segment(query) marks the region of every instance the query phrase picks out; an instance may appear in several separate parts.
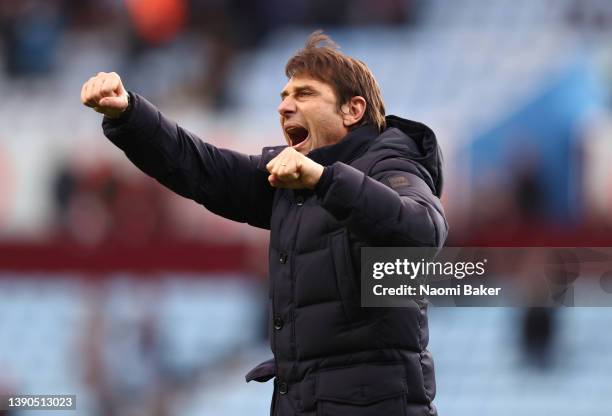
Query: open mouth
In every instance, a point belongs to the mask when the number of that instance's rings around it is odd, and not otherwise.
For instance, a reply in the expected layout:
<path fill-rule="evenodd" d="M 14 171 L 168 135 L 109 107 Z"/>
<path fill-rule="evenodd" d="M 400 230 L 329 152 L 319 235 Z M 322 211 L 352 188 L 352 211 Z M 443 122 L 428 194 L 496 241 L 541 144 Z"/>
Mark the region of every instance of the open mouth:
<path fill-rule="evenodd" d="M 286 128 L 286 132 L 290 140 L 292 148 L 305 141 L 308 137 L 309 134 L 307 129 L 303 127 L 299 126 L 291 126 Z"/>

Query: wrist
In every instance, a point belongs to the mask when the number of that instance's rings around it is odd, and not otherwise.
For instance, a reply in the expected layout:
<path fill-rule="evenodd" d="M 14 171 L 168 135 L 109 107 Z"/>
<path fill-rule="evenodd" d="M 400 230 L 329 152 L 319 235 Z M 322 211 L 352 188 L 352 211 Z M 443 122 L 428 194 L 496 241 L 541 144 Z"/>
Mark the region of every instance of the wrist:
<path fill-rule="evenodd" d="M 127 92 L 127 105 L 121 112 L 120 111 L 119 118 L 125 118 L 130 114 L 133 107 L 133 98 L 131 93 Z"/>
<path fill-rule="evenodd" d="M 314 190 L 319 182 L 323 174 L 325 168 L 321 165 L 317 163 L 316 162 L 313 168 L 313 174 L 311 179 L 307 185 L 308 190 L 309 189 Z"/>
<path fill-rule="evenodd" d="M 333 170 L 332 166 L 328 166 L 323 168 L 324 169 L 317 183 L 314 188 L 314 192 L 319 198 L 323 198 L 327 192 L 331 185 L 333 177 Z"/>

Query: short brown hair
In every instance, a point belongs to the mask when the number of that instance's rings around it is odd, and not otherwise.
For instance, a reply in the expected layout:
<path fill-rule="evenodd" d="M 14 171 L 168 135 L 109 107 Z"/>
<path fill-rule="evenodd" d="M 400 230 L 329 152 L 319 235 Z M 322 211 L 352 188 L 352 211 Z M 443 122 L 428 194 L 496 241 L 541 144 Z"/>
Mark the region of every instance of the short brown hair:
<path fill-rule="evenodd" d="M 306 75 L 328 84 L 334 89 L 338 103 L 338 108 L 349 101 L 353 96 L 362 96 L 366 102 L 366 108 L 361 124 L 370 123 L 378 127 L 381 132 L 385 127 L 385 110 L 379 86 L 369 68 L 361 61 L 341 53 L 337 44 L 319 29 L 310 35 L 304 47 L 288 60 L 285 69 L 286 77 L 291 78 L 295 76 Z M 319 45 L 322 41 L 325 45 Z"/>

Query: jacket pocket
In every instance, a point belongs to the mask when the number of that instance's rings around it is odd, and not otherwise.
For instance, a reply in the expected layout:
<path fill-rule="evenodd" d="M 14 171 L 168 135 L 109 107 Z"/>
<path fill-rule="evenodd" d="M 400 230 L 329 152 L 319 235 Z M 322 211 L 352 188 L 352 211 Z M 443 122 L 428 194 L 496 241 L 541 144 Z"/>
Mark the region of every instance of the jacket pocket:
<path fill-rule="evenodd" d="M 341 303 L 346 317 L 349 321 L 353 321 L 357 316 L 360 306 L 359 291 L 357 287 L 357 278 L 353 269 L 352 264 L 347 232 L 344 228 L 330 235 L 330 244 L 338 289 Z"/>
<path fill-rule="evenodd" d="M 375 416 L 379 415 L 392 416 L 406 416 L 406 400 L 407 386 L 405 380 L 405 372 L 402 364 L 364 364 L 345 368 L 322 371 L 317 374 L 315 392 L 316 407 L 318 416 L 336 416 L 340 415 L 361 416 Z"/>

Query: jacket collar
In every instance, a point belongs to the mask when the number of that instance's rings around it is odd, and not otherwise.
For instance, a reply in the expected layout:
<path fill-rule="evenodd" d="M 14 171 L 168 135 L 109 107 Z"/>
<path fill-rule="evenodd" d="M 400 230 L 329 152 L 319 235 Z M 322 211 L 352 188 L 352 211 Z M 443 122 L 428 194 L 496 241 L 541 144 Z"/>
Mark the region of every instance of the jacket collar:
<path fill-rule="evenodd" d="M 315 149 L 307 154 L 307 157 L 324 166 L 328 166 L 338 161 L 348 163 L 360 156 L 366 151 L 370 142 L 379 135 L 377 128 L 369 124 L 365 124 L 352 130 L 341 140 L 337 143 L 319 148 Z M 272 147 L 264 147 L 262 151 L 262 156 L 259 163 L 258 168 L 265 171 L 266 164 L 280 153 L 286 146 L 276 146 Z"/>
<path fill-rule="evenodd" d="M 365 124 L 352 130 L 341 140 L 337 143 L 312 150 L 307 156 L 311 159 L 324 166 L 328 166 L 338 161 L 345 163 L 350 162 L 363 154 L 367 150 L 369 142 L 379 135 L 377 128 L 369 124 Z"/>

